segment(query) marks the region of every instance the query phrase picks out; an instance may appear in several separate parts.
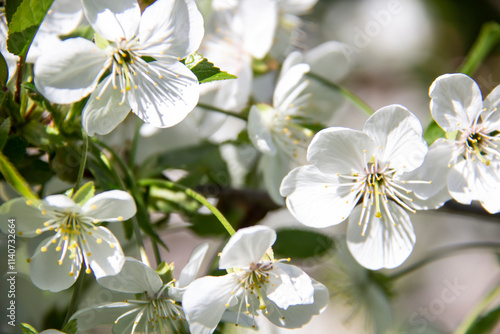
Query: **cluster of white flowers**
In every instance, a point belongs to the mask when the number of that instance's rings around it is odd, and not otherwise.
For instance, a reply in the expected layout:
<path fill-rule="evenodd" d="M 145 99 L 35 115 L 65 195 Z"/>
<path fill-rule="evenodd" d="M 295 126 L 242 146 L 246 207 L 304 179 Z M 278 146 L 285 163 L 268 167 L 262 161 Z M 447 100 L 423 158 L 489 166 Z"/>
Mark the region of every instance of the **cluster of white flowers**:
<path fill-rule="evenodd" d="M 347 247 L 358 263 L 370 270 L 398 267 L 409 257 L 417 240 L 409 213 L 438 208 L 452 198 L 465 205 L 477 200 L 490 213 L 500 213 L 500 85 L 483 101 L 478 84 L 464 74 L 445 74 L 436 79 L 429 90 L 431 115 L 447 135 L 428 146 L 424 139 L 422 125 L 415 115 L 401 105 L 389 105 L 374 112 L 367 120 L 362 131 L 343 127 L 328 127 L 333 111 L 341 105 L 337 92 L 324 97 L 319 87 L 314 87 L 313 79 L 337 82 L 348 73 L 350 64 L 346 44 L 329 42 L 307 52 L 288 52 L 277 76 L 270 104 L 251 98 L 255 62 L 265 62 L 266 55 L 285 52 L 280 47 L 272 48 L 280 30 L 298 29 L 301 21 L 296 17 L 311 9 L 317 0 L 212 0 L 204 19 L 194 0 L 156 0 L 142 11 L 137 0 L 56 0 L 33 42 L 27 61 L 33 63 L 34 86 L 47 101 L 57 104 L 70 104 L 86 99 L 81 115 L 82 128 L 88 136 L 108 134 L 124 121 L 131 111 L 147 124 L 157 128 L 171 127 L 183 121 L 201 99 L 216 110 L 246 118 L 242 110 L 248 111 L 246 126 L 249 142 L 261 156 L 258 165 L 265 188 L 274 202 L 284 205 L 297 220 L 308 227 L 325 228 L 348 220 Z M 197 277 L 208 250 L 207 243 L 197 247 L 177 280 L 172 278 L 173 265 L 167 275 L 157 272 L 147 263 L 126 256 L 118 239 L 104 224 L 127 221 L 136 215 L 140 201 L 124 190 L 108 190 L 94 196 L 94 186 L 87 194 L 50 195 L 38 201 L 15 198 L 0 206 L 0 231 L 8 233 L 7 221 L 14 216 L 17 223 L 17 236 L 29 238 L 46 235 L 28 260 L 31 280 L 38 288 L 55 292 L 67 289 L 75 283 L 84 265 L 86 274 L 94 273 L 97 284 L 107 289 L 130 295 L 128 299 L 85 307 L 72 315 L 81 331 L 112 323 L 114 333 L 151 333 L 190 332 L 196 334 L 213 334 L 221 321 L 254 328 L 258 326 L 256 317 L 262 316 L 278 327 L 299 328 L 324 311 L 329 301 L 328 288 L 285 259 L 275 259 L 272 247 L 278 237 L 275 230 L 261 225 L 241 228 L 233 234 L 219 255 L 218 269 L 227 271 L 226 275 Z M 217 66 L 240 78 L 203 86 L 183 60 L 198 51 Z M 3 15 L 0 24 L 0 46 L 12 78 L 19 58 L 6 51 L 7 26 Z M 84 18 L 95 33 L 92 41 L 81 37 L 59 39 L 74 30 Z M 266 66 L 276 72 L 277 64 L 270 61 Z"/>

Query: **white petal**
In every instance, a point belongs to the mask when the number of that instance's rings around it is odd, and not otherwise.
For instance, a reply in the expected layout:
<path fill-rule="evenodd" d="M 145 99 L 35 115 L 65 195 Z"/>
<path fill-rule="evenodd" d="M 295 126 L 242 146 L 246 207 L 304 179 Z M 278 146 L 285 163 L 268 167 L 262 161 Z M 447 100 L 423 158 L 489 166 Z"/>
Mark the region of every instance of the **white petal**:
<path fill-rule="evenodd" d="M 5 203 L 0 206 L 0 231 L 5 234 L 9 234 L 9 219 L 14 219 L 15 230 L 17 235 L 24 237 L 32 237 L 37 235 L 36 230 L 43 227 L 43 223 L 50 219 L 47 215 L 43 215 L 41 211 L 34 205 L 28 205 L 26 200 L 23 198 L 15 198 Z"/>
<path fill-rule="evenodd" d="M 273 106 L 281 110 L 285 110 L 288 109 L 290 104 L 292 104 L 294 99 L 298 97 L 308 85 L 308 81 L 304 80 L 304 76 L 310 69 L 309 65 L 305 64 L 297 64 L 288 69 L 286 73 L 282 74 L 276 86 L 273 97 Z"/>
<path fill-rule="evenodd" d="M 227 80 L 226 82 L 222 82 L 220 87 L 217 92 L 214 99 L 214 105 L 226 110 L 240 111 L 247 106 L 251 94 L 253 75 L 251 65 L 245 62 L 246 63 L 241 63 L 240 71 L 234 72 L 227 71 L 237 76 L 238 78 L 234 80 Z"/>
<path fill-rule="evenodd" d="M 249 137 L 256 148 L 263 153 L 275 156 L 277 149 L 274 143 L 271 131 L 271 123 L 277 112 L 274 108 L 262 105 L 263 106 L 252 105 L 249 113 L 247 129 Z"/>
<path fill-rule="evenodd" d="M 132 309 L 137 307 L 137 305 L 127 303 L 119 302 L 100 305 L 94 305 L 79 310 L 73 314 L 69 321 L 76 319 L 78 331 L 86 331 L 94 328 L 101 325 L 107 324 L 111 324 L 121 315 Z"/>
<path fill-rule="evenodd" d="M 201 265 L 203 261 L 208 250 L 208 243 L 203 243 L 194 249 L 191 255 L 187 264 L 181 272 L 177 281 L 177 286 L 182 288 L 186 287 L 195 279 L 198 274 Z"/>
<path fill-rule="evenodd" d="M 306 12 L 310 10 L 318 1 L 319 0 L 283 0 L 279 2 L 279 5 L 281 12 L 297 15 L 301 15 L 306 14 Z"/>
<path fill-rule="evenodd" d="M 125 293 L 131 293 L 138 294 L 146 292 L 151 295 L 159 291 L 163 283 L 157 272 L 143 263 L 133 258 L 127 257 L 121 271 L 117 274 L 113 276 L 106 276 L 98 279 L 98 283 L 102 286 L 108 289 Z"/>
<path fill-rule="evenodd" d="M 483 107 L 482 96 L 479 88 L 475 81 L 463 74 L 456 73 L 454 74 L 446 74 L 439 77 L 434 81 L 429 90 L 429 95 L 431 98 L 430 106 L 432 115 L 437 124 L 447 132 L 452 132 L 461 129 L 466 128 L 472 124 L 477 116 L 481 111 Z"/>
<path fill-rule="evenodd" d="M 61 43 L 59 48 L 45 52 L 38 58 L 34 68 L 35 76 L 35 84 L 38 90 L 48 99 L 52 102 L 64 104 L 78 101 L 92 92 L 98 84 L 100 74 L 106 64 L 108 57 L 105 52 L 97 47 L 94 43 L 82 38 L 74 38 L 65 40 Z"/>
<path fill-rule="evenodd" d="M 329 295 L 328 289 L 324 285 L 313 280 L 314 296 L 314 301 L 312 304 L 302 305 L 292 305 L 285 310 L 276 308 L 271 304 L 268 308 L 269 314 L 263 313 L 271 322 L 277 326 L 291 329 L 295 328 L 299 328 L 308 323 L 309 323 L 313 315 L 318 315 L 324 311 L 328 305 Z"/>
<path fill-rule="evenodd" d="M 100 221 L 105 221 L 109 222 L 126 220 L 134 216 L 136 212 L 136 208 L 135 201 L 129 193 L 119 190 L 111 190 L 99 194 L 89 199 L 82 208 L 82 212 L 86 215 Z"/>
<path fill-rule="evenodd" d="M 26 58 L 26 62 L 34 64 L 37 60 L 39 56 L 46 52 L 50 52 L 56 48 L 59 49 L 61 46 L 62 41 L 57 35 L 45 33 L 39 30 L 30 46 L 28 54 Z"/>
<path fill-rule="evenodd" d="M 265 155 L 262 156 L 259 168 L 262 170 L 264 182 L 266 189 L 273 200 L 277 204 L 283 206 L 284 204 L 284 199 L 280 193 L 280 188 L 282 181 L 290 171 L 292 163 L 288 155 L 283 152 L 279 151 L 277 152 L 279 153 L 273 156 Z"/>
<path fill-rule="evenodd" d="M 424 160 L 427 150 L 427 145 L 422 136 L 422 127 L 418 119 L 404 107 L 399 105 L 390 105 L 380 109 L 371 116 L 367 121 L 363 131 L 370 135 L 374 140 L 379 149 L 375 156 L 380 163 L 389 164 L 391 168 L 398 170 L 412 170 L 420 166 Z"/>
<path fill-rule="evenodd" d="M 450 163 L 454 156 L 454 151 L 456 146 L 453 141 L 440 138 L 433 143 L 430 147 L 422 165 L 418 168 L 410 172 L 405 173 L 401 176 L 401 180 L 407 181 L 405 188 L 413 191 L 418 198 L 425 200 L 430 198 L 436 195 L 443 189 L 447 188 L 447 176 L 450 169 Z M 412 184 L 411 181 L 423 181 L 432 182 L 429 184 L 424 183 L 416 184 Z"/>
<path fill-rule="evenodd" d="M 61 251 L 56 251 L 56 244 L 50 243 L 47 247 L 47 251 L 43 252 L 41 251 L 41 247 L 47 244 L 52 237 L 49 237 L 41 242 L 32 258 L 30 262 L 30 276 L 34 285 L 43 290 L 49 290 L 53 292 L 61 291 L 71 287 L 78 277 L 80 270 L 81 263 L 75 257 L 75 261 L 69 258 L 72 253 L 68 250 L 61 265 L 58 264 L 61 255 Z M 68 274 L 73 273 L 71 276 Z"/>
<path fill-rule="evenodd" d="M 60 194 L 58 195 L 51 195 L 46 197 L 41 201 L 40 208 L 41 210 L 63 212 L 67 212 L 80 213 L 81 209 L 72 199 L 65 195 Z"/>
<path fill-rule="evenodd" d="M 224 312 L 229 301 L 232 297 L 233 290 L 238 283 L 238 279 L 236 275 L 232 274 L 216 277 L 209 276 L 198 279 L 191 283 L 182 298 L 182 304 L 187 320 L 189 324 L 190 332 L 194 334 L 211 334 L 217 326 Z"/>
<path fill-rule="evenodd" d="M 127 96 L 128 100 L 133 112 L 145 122 L 161 128 L 174 126 L 183 120 L 194 108 L 197 105 L 199 97 L 199 85 L 198 80 L 194 74 L 184 65 L 179 62 L 171 64 L 161 64 L 158 62 L 152 62 L 148 64 L 151 69 L 151 76 L 145 73 L 139 72 L 135 78 L 138 88 L 131 90 Z M 154 78 L 152 72 L 159 72 L 163 78 Z"/>
<path fill-rule="evenodd" d="M 373 270 L 377 270 L 383 268 L 395 268 L 402 264 L 412 252 L 416 239 L 411 221 L 406 211 L 392 201 L 387 204 L 396 226 L 389 220 L 387 212 L 382 208 L 382 218 L 375 218 L 375 210 L 371 211 L 365 235 L 363 235 L 365 220 L 359 224 L 362 205 L 357 206 L 353 211 L 348 225 L 347 238 L 347 243 L 350 251 L 357 262 L 366 268 Z"/>
<path fill-rule="evenodd" d="M 354 52 L 348 52 L 350 46 L 340 42 L 334 41 L 328 41 L 306 52 L 304 55 L 305 62 L 311 65 L 311 72 L 333 82 L 337 82 L 346 76 L 351 69 L 352 64 L 354 60 L 350 58 Z"/>
<path fill-rule="evenodd" d="M 47 329 L 49 330 L 45 330 L 41 332 L 39 333 L 41 334 L 66 334 L 62 332 L 57 330 L 51 329 Z"/>
<path fill-rule="evenodd" d="M 243 38 L 245 50 L 253 56 L 254 58 L 261 59 L 268 53 L 272 45 L 276 28 L 278 15 L 276 1 L 268 0 L 244 0 L 240 2 L 239 13 L 241 13 L 243 22 Z"/>
<path fill-rule="evenodd" d="M 106 39 L 115 42 L 119 42 L 121 38 L 129 40 L 135 36 L 140 22 L 140 9 L 137 0 L 82 0 L 83 8 L 87 19 L 95 31 L 100 35 Z"/>
<path fill-rule="evenodd" d="M 280 308 L 285 310 L 289 308 L 289 306 L 298 305 L 310 304 L 314 302 L 314 290 L 311 279 L 304 271 L 297 267 L 290 265 L 280 263 L 276 263 L 272 272 L 269 277 L 269 283 L 267 286 L 267 297 L 272 301 Z"/>
<path fill-rule="evenodd" d="M 139 31 L 140 42 L 145 52 L 149 52 L 152 57 L 159 56 L 163 53 L 168 56 L 184 58 L 198 49 L 204 34 L 203 19 L 193 0 L 158 0 L 146 8 L 142 15 Z"/>
<path fill-rule="evenodd" d="M 67 35 L 77 28 L 83 18 L 83 14 L 81 1 L 77 0 L 55 0 L 40 26 L 39 30 L 45 32 L 57 35 Z"/>
<path fill-rule="evenodd" d="M 500 111 L 498 110 L 500 107 L 500 85 L 494 88 L 483 102 L 485 111 L 483 111 L 481 115 L 483 123 L 486 129 L 484 130 L 487 132 L 492 132 L 500 128 Z"/>
<path fill-rule="evenodd" d="M 267 250 L 273 245 L 276 239 L 276 232 L 268 227 L 264 226 L 253 226 L 238 230 L 230 239 L 222 251 L 220 256 L 219 265 L 219 269 L 227 269 L 235 267 L 245 268 L 249 267 L 252 263 L 258 263 L 264 255 Z"/>
<path fill-rule="evenodd" d="M 279 78 L 281 79 L 281 78 L 284 74 L 288 72 L 289 69 L 295 65 L 302 63 L 305 63 L 303 54 L 301 52 L 297 51 L 293 51 L 286 57 L 282 64 L 281 70 Z"/>
<path fill-rule="evenodd" d="M 100 83 L 90 97 L 82 112 L 82 125 L 86 133 L 90 136 L 96 134 L 104 135 L 109 133 L 117 127 L 126 117 L 129 113 L 131 109 L 127 102 L 120 104 L 122 97 L 122 93 L 117 89 L 113 89 L 111 82 L 102 92 L 104 85 L 112 78 L 107 77 L 104 81 Z"/>
<path fill-rule="evenodd" d="M 92 235 L 85 238 L 88 248 L 92 254 L 86 257 L 97 280 L 98 279 L 104 276 L 114 275 L 118 274 L 121 270 L 125 261 L 124 255 L 119 242 L 115 236 L 105 227 L 99 226 L 96 230 L 92 230 Z"/>
<path fill-rule="evenodd" d="M 498 163 L 492 163 L 488 166 L 479 161 L 463 160 L 451 169 L 448 178 L 448 188 L 454 199 L 463 204 L 470 204 L 472 200 L 479 200 L 485 209 L 491 213 L 496 213 L 500 211 L 500 175 L 498 171 L 499 166 Z"/>
<path fill-rule="evenodd" d="M 283 196 L 287 197 L 286 202 L 288 209 L 298 221 L 308 226 L 319 228 L 330 226 L 340 223 L 348 217 L 356 203 L 355 199 L 358 192 L 352 190 L 353 186 L 341 186 L 336 176 L 322 173 L 312 165 L 295 168 L 283 179 L 280 191 Z"/>
<path fill-rule="evenodd" d="M 320 131 L 316 134 L 308 148 L 307 157 L 308 161 L 315 165 L 318 169 L 324 173 L 335 174 L 339 173 L 344 174 L 358 173 L 364 169 L 376 149 L 375 141 L 367 134 L 363 132 L 346 128 L 338 127 L 331 127 Z"/>

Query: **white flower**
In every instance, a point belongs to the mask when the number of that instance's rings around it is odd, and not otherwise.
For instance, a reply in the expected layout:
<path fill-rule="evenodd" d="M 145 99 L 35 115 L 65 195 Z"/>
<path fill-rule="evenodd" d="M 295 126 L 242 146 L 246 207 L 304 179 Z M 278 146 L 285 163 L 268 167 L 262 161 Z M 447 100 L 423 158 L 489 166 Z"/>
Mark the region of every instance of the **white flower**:
<path fill-rule="evenodd" d="M 290 172 L 283 181 L 281 187 L 281 194 L 287 197 L 286 203 L 289 210 L 303 224 L 314 227 L 324 227 L 337 224 L 350 217 L 347 235 L 349 249 L 360 264 L 369 269 L 392 268 L 399 266 L 411 253 L 416 239 L 410 219 L 405 210 L 414 212 L 418 208 L 410 197 L 411 185 L 430 182 L 405 180 L 404 174 L 415 169 L 421 165 L 427 152 L 427 146 L 422 137 L 422 128 L 417 118 L 401 105 L 391 105 L 383 108 L 374 113 L 367 121 L 362 131 L 338 127 L 327 128 L 319 132 L 313 139 L 308 149 L 307 157 L 311 165 L 296 168 Z M 356 206 L 361 199 L 362 204 Z"/>
<path fill-rule="evenodd" d="M 238 111 L 246 107 L 252 90 L 253 73 L 252 68 L 252 58 L 259 59 L 264 58 L 272 46 L 277 20 L 277 5 L 275 0 L 243 0 L 236 2 L 214 1 L 213 27 L 206 29 L 214 32 L 207 34 L 200 48 L 200 53 L 229 73 L 236 75 L 237 79 L 202 86 L 203 94 L 207 96 L 204 100 L 222 109 Z M 204 94 L 217 89 L 213 96 Z"/>
<path fill-rule="evenodd" d="M 193 252 L 188 263 L 181 273 L 179 278 L 176 282 L 172 281 L 164 284 L 157 272 L 143 263 L 132 258 L 126 258 L 122 271 L 116 275 L 97 279 L 100 285 L 111 290 L 131 294 L 141 295 L 142 299 L 127 299 L 123 302 L 117 302 L 91 306 L 78 311 L 71 318 L 77 320 L 77 326 L 79 330 L 84 331 L 114 321 L 113 333 L 128 333 L 141 332 L 162 333 L 187 332 L 184 313 L 180 304 L 175 301 L 179 302 L 186 287 L 196 277 L 209 245 L 204 244 L 197 247 Z"/>
<path fill-rule="evenodd" d="M 118 240 L 106 227 L 98 226 L 98 222 L 113 222 L 126 220 L 135 215 L 136 209 L 134 200 L 128 193 L 117 190 L 112 190 L 94 196 L 81 206 L 65 195 L 56 195 L 48 196 L 40 202 L 38 207 L 33 203 L 22 198 L 12 200 L 0 206 L 0 217 L 4 223 L 11 218 L 15 219 L 18 236 L 33 237 L 49 231 L 52 235 L 40 243 L 32 258 L 27 260 L 30 264 L 30 275 L 34 284 L 41 289 L 57 292 L 66 289 L 75 282 L 80 272 L 81 264 L 85 263 L 86 273 L 94 272 L 96 278 L 117 274 L 122 268 L 124 261 L 124 256 Z M 7 227 L 3 223 L 0 227 L 5 234 Z"/>
<path fill-rule="evenodd" d="M 293 167 L 293 161 L 299 161 L 300 157 L 305 157 L 305 151 L 314 133 L 306 124 L 312 125 L 315 121 L 309 117 L 308 106 L 310 94 L 301 94 L 310 82 L 304 79 L 304 74 L 309 71 L 309 65 L 303 63 L 294 65 L 281 75 L 275 89 L 273 99 L 273 106 L 262 104 L 251 106 L 248 122 L 248 134 L 254 145 L 263 155 L 261 166 L 263 172 L 265 185 L 274 201 L 280 204 L 283 200 L 279 193 L 279 186 L 283 178 Z"/>
<path fill-rule="evenodd" d="M 454 139 L 441 139 L 432 145 L 438 150 L 448 153 L 445 160 L 440 164 L 449 164 L 449 174 L 441 176 L 452 197 L 457 201 L 464 204 L 468 204 L 477 199 L 490 214 L 500 212 L 500 150 L 499 146 L 500 114 L 497 108 L 500 103 L 500 86 L 496 87 L 483 102 L 481 92 L 477 84 L 469 77 L 463 74 L 446 74 L 437 78 L 430 87 L 429 94 L 431 98 L 430 106 L 432 115 L 438 125 L 447 133 L 447 137 Z M 434 169 L 441 167 L 438 161 L 429 161 L 423 173 L 432 173 Z"/>
<path fill-rule="evenodd" d="M 328 301 L 328 291 L 325 286 L 313 280 L 299 268 L 272 259 L 272 251 L 268 251 L 276 239 L 276 232 L 264 226 L 255 226 L 238 230 L 230 239 L 220 255 L 219 268 L 226 269 L 229 273 L 224 276 L 213 277 L 209 276 L 198 279 L 191 283 L 183 296 L 182 303 L 191 333 L 196 334 L 206 334 L 214 332 L 226 309 L 239 313 L 236 317 L 236 324 L 240 323 L 238 318 L 243 318 L 247 315 L 257 316 L 260 312 L 277 326 L 289 328 L 298 328 L 309 322 L 312 316 L 320 313 L 326 308 Z"/>
<path fill-rule="evenodd" d="M 136 0 L 126 0 L 117 2 L 112 0 L 84 0 L 83 5 L 85 14 L 92 27 L 100 37 L 100 48 L 95 44 L 82 38 L 66 39 L 59 48 L 43 54 L 37 61 L 35 68 L 35 84 L 42 94 L 54 103 L 73 103 L 92 93 L 89 100 L 82 113 L 82 124 L 88 135 L 109 133 L 126 117 L 130 109 L 145 122 L 158 127 L 169 127 L 181 122 L 197 104 L 199 95 L 199 85 L 196 76 L 184 65 L 178 61 L 197 49 L 203 36 L 203 20 L 193 0 L 159 0 L 147 7 L 141 16 L 139 5 Z M 100 81 L 101 76 L 109 70 L 112 73 Z M 148 63 L 144 57 L 155 59 Z"/>

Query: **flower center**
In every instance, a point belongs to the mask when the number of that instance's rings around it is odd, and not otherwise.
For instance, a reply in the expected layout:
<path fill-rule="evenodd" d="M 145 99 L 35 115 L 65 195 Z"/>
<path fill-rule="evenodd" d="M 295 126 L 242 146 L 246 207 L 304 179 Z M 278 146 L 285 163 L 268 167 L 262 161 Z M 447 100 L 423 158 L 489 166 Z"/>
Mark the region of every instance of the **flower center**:
<path fill-rule="evenodd" d="M 500 159 L 500 152 L 497 150 L 498 146 L 495 142 L 500 140 L 500 138 L 486 134 L 480 131 L 469 134 L 464 141 L 464 155 L 467 160 L 471 159 L 471 160 L 475 161 L 477 159 L 488 166 L 490 165 L 490 161 L 496 157 Z"/>
<path fill-rule="evenodd" d="M 57 261 L 58 265 L 62 265 L 65 257 L 69 251 L 69 259 L 75 262 L 75 267 L 74 265 L 69 273 L 72 277 L 75 273 L 73 267 L 79 269 L 83 261 L 86 266 L 86 274 L 91 272 L 88 258 L 91 254 L 87 240 L 87 235 L 92 235 L 92 231 L 97 229 L 92 220 L 75 212 L 69 211 L 65 212 L 59 211 L 55 211 L 52 218 L 44 223 L 44 227 L 36 230 L 37 235 L 45 231 L 52 230 L 57 233 L 45 243 L 41 248 L 41 252 L 46 252 L 51 245 L 56 244 L 55 250 L 61 253 L 59 260 Z M 101 243 L 102 239 L 98 238 L 95 242 Z M 42 210 L 42 214 L 46 214 L 46 210 Z"/>
<path fill-rule="evenodd" d="M 145 290 L 144 295 L 145 299 L 137 300 L 125 300 L 126 303 L 142 305 L 141 309 L 135 319 L 134 324 L 133 333 L 144 313 L 146 316 L 146 322 L 145 326 L 151 328 L 154 334 L 158 330 L 159 333 L 182 333 L 187 332 L 187 328 L 185 320 L 185 316 L 181 306 L 179 305 L 172 299 L 163 297 L 162 293 L 167 286 L 165 284 L 160 291 L 160 292 L 150 296 Z M 115 320 L 115 324 L 123 317 L 137 311 L 137 309 L 135 309 L 123 314 Z M 148 332 L 146 327 L 144 331 Z"/>

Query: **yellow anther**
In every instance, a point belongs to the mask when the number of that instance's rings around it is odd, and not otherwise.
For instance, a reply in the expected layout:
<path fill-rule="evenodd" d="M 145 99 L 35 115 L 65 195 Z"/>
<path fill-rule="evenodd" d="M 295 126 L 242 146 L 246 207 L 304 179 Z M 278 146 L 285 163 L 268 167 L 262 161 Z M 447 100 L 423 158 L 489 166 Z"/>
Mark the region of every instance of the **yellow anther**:
<path fill-rule="evenodd" d="M 36 229 L 36 234 L 41 234 L 42 232 L 40 228 Z"/>
<path fill-rule="evenodd" d="M 115 248 L 115 245 L 112 243 L 109 244 L 110 248 Z"/>
<path fill-rule="evenodd" d="M 42 248 L 41 246 L 41 252 L 46 252 L 47 251 L 47 247 L 43 246 Z"/>
<path fill-rule="evenodd" d="M 69 276 L 71 277 L 75 275 L 74 274 L 73 272 L 69 272 Z"/>
<path fill-rule="evenodd" d="M 46 215 L 47 213 L 47 211 L 45 210 L 43 210 L 41 211 L 42 215 Z"/>
<path fill-rule="evenodd" d="M 59 246 L 57 246 L 56 249 L 56 251 L 61 251 L 62 248 Z"/>
<path fill-rule="evenodd" d="M 88 268 L 85 270 L 86 274 L 90 274 L 91 273 L 91 269 L 89 268 Z"/>
<path fill-rule="evenodd" d="M 28 257 L 26 260 L 27 263 L 30 263 L 31 261 L 30 257 L 29 259 Z"/>
<path fill-rule="evenodd" d="M 123 221 L 124 217 L 123 219 L 123 216 L 119 216 L 117 217 L 118 221 Z"/>
<path fill-rule="evenodd" d="M 97 244 L 101 244 L 102 243 L 102 239 L 100 238 L 99 238 L 96 240 Z"/>
<path fill-rule="evenodd" d="M 33 205 L 32 204 L 32 201 L 28 200 L 27 202 L 26 200 L 26 204 L 29 206 Z"/>
<path fill-rule="evenodd" d="M 21 232 L 20 230 L 18 233 L 19 236 L 22 236 L 23 234 L 22 230 Z"/>

